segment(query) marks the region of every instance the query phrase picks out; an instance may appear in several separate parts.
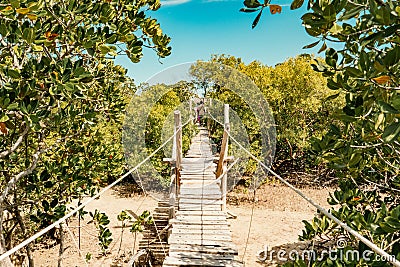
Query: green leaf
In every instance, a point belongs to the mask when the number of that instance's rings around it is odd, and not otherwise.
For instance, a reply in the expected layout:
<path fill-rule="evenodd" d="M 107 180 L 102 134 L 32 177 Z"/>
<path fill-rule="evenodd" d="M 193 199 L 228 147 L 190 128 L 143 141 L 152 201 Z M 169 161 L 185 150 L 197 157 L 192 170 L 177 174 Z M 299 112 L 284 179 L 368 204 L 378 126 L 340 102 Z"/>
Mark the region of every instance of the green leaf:
<path fill-rule="evenodd" d="M 384 25 L 390 25 L 391 23 L 391 15 L 389 9 L 385 6 L 383 7 L 379 7 L 377 11 L 375 13 L 375 19 L 380 23 Z"/>
<path fill-rule="evenodd" d="M 331 95 L 324 100 L 326 101 L 330 101 L 335 99 L 341 94 L 339 93 Z"/>
<path fill-rule="evenodd" d="M 263 10 L 261 8 L 261 10 L 256 17 L 252 24 L 252 29 L 254 29 L 257 25 L 261 17 L 262 13 Z"/>
<path fill-rule="evenodd" d="M 379 61 L 375 61 L 374 63 L 374 67 L 377 71 L 382 72 L 386 70 L 385 66 L 380 63 Z"/>
<path fill-rule="evenodd" d="M 382 111 L 382 112 L 386 113 L 395 114 L 399 114 L 399 111 L 389 104 L 383 101 L 379 101 L 377 102 L 380 107 Z"/>
<path fill-rule="evenodd" d="M 362 158 L 362 155 L 359 153 L 355 153 L 353 154 L 352 154 L 348 163 L 349 167 L 353 167 L 359 163 Z"/>
<path fill-rule="evenodd" d="M 100 52 L 104 55 L 111 51 L 110 47 L 107 45 L 103 44 L 99 46 Z"/>
<path fill-rule="evenodd" d="M 58 198 L 54 198 L 50 203 L 50 207 L 53 208 L 55 208 L 57 206 L 58 202 Z"/>
<path fill-rule="evenodd" d="M 390 227 L 400 230 L 400 223 L 398 219 L 396 218 L 391 217 L 387 217 L 386 216 L 385 221 Z"/>
<path fill-rule="evenodd" d="M 400 24 L 397 24 L 386 28 L 384 31 L 383 37 L 388 37 L 394 34 L 394 32 L 395 34 L 397 30 L 400 29 Z M 400 9 L 400 6 L 399 7 Z"/>
<path fill-rule="evenodd" d="M 23 32 L 23 37 L 26 42 L 30 44 L 33 42 L 34 38 L 34 32 L 32 28 L 25 28 Z"/>
<path fill-rule="evenodd" d="M 394 141 L 397 137 L 400 132 L 400 122 L 395 122 L 386 127 L 382 135 L 382 139 L 386 142 L 388 143 Z"/>
<path fill-rule="evenodd" d="M 361 69 L 367 71 L 368 71 L 369 66 L 370 62 L 368 55 L 365 51 L 361 51 L 360 55 L 360 59 L 359 64 Z"/>
<path fill-rule="evenodd" d="M 343 29 L 340 25 L 339 25 L 335 23 L 334 24 L 330 30 L 328 31 L 334 35 L 336 35 L 344 30 Z"/>
<path fill-rule="evenodd" d="M 361 78 L 359 77 L 363 77 L 363 75 L 364 75 L 362 71 L 354 67 L 346 67 L 345 69 L 347 73 L 349 73 L 351 76 Z"/>
<path fill-rule="evenodd" d="M 243 2 L 246 7 L 251 8 L 256 8 L 262 6 L 260 2 L 257 0 L 246 0 Z"/>
<path fill-rule="evenodd" d="M 348 20 L 354 17 L 360 13 L 364 8 L 364 6 L 354 6 L 350 9 L 347 9 L 343 14 L 338 20 L 339 20 L 343 21 Z"/>
<path fill-rule="evenodd" d="M 342 88 L 342 86 L 338 83 L 332 80 L 333 79 L 328 79 L 327 84 L 328 87 L 333 90 L 338 90 Z"/>
<path fill-rule="evenodd" d="M 47 202 L 49 201 L 43 200 L 42 203 L 42 205 L 45 211 L 48 211 L 50 207 L 49 203 Z"/>
<path fill-rule="evenodd" d="M 324 42 L 320 49 L 319 48 L 318 53 L 320 53 L 326 50 L 327 48 L 326 42 Z"/>
<path fill-rule="evenodd" d="M 294 0 L 291 4 L 290 9 L 293 10 L 300 8 L 303 4 L 304 2 L 304 0 Z"/>
<path fill-rule="evenodd" d="M 106 39 L 106 42 L 109 44 L 114 44 L 117 40 L 117 34 L 112 34 L 111 36 Z"/>
<path fill-rule="evenodd" d="M 391 227 L 386 223 L 382 223 L 384 222 L 380 223 L 379 224 L 380 228 L 387 233 L 395 233 L 397 230 Z"/>
<path fill-rule="evenodd" d="M 321 41 L 319 40 L 315 42 L 307 45 L 301 48 L 303 49 L 307 49 L 317 46 L 315 45 L 319 45 L 317 44 Z"/>
<path fill-rule="evenodd" d="M 377 118 L 376 122 L 375 123 L 375 130 L 377 130 L 382 123 L 384 121 L 385 117 L 384 113 L 380 113 Z"/>
<path fill-rule="evenodd" d="M 397 64 L 400 60 L 400 46 L 395 46 L 394 48 L 388 51 L 384 58 L 384 62 L 387 66 L 391 66 Z"/>
<path fill-rule="evenodd" d="M 18 79 L 21 78 L 19 70 L 12 69 L 8 69 L 8 71 L 7 71 L 9 76 L 14 79 Z"/>
<path fill-rule="evenodd" d="M 0 122 L 5 122 L 9 120 L 9 118 L 4 112 L 0 118 Z"/>
<path fill-rule="evenodd" d="M 15 102 L 16 103 L 13 103 L 7 106 L 7 109 L 10 110 L 14 110 L 18 108 L 19 104 Z"/>
<path fill-rule="evenodd" d="M 335 21 L 336 19 L 336 12 L 335 8 L 333 4 L 326 6 L 323 12 L 323 16 L 325 20 L 330 21 Z"/>
<path fill-rule="evenodd" d="M 25 15 L 29 13 L 31 10 L 28 8 L 20 8 L 16 9 L 16 12 L 19 14 Z"/>
<path fill-rule="evenodd" d="M 20 1 L 18 0 L 10 0 L 10 3 L 13 8 L 19 8 L 20 6 Z"/>
<path fill-rule="evenodd" d="M 3 36 L 7 36 L 8 34 L 8 29 L 6 25 L 4 24 L 0 24 L 0 34 Z"/>

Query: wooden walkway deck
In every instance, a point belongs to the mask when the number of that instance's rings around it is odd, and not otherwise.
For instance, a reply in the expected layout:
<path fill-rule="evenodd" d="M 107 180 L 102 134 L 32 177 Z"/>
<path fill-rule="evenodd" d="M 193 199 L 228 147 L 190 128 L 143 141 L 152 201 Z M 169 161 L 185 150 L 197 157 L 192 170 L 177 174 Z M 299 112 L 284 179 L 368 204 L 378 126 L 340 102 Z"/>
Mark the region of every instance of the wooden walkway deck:
<path fill-rule="evenodd" d="M 200 127 L 200 131 L 194 138 L 186 157 L 182 159 L 181 168 L 181 180 L 180 193 L 178 196 L 178 208 L 175 219 L 171 219 L 172 225 L 172 231 L 168 239 L 169 247 L 169 251 L 168 255 L 164 261 L 163 266 L 167 267 L 178 266 L 243 266 L 234 259 L 238 252 L 232 241 L 231 234 L 225 212 L 221 210 L 222 204 L 222 196 L 220 186 L 220 181 L 217 181 L 214 173 L 216 166 L 214 162 L 207 130 Z"/>

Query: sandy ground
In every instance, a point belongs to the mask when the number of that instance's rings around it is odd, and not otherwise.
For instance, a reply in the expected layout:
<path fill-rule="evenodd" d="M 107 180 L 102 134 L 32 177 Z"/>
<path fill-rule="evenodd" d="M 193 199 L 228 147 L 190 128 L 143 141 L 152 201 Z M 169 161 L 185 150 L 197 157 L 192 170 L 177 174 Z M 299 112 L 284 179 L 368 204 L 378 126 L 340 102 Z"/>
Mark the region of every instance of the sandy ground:
<path fill-rule="evenodd" d="M 255 205 L 252 204 L 253 195 L 249 193 L 244 189 L 237 189 L 228 196 L 229 204 L 227 209 L 238 217 L 230 220 L 233 240 L 239 251 L 239 260 L 244 261 L 245 266 L 272 266 L 271 262 L 261 262 L 256 258 L 260 251 L 286 244 L 291 244 L 296 248 L 298 240 L 298 236 L 303 228 L 302 220 L 310 220 L 315 214 L 315 209 L 289 189 L 280 185 L 266 185 L 257 191 Z M 97 209 L 107 214 L 111 222 L 109 227 L 114 237 L 107 255 L 103 255 L 98 244 L 97 233 L 93 223 L 87 224 L 89 216 L 81 223 L 81 257 L 77 248 L 78 238 L 78 223 L 76 217 L 67 224 L 71 233 L 65 232 L 66 250 L 63 255 L 62 266 L 125 266 L 142 235 L 138 234 L 135 246 L 134 237 L 128 229 L 124 230 L 121 246 L 121 224 L 117 219 L 117 215 L 123 210 L 131 210 L 139 214 L 145 210 L 152 211 L 157 204 L 156 200 L 143 196 L 126 194 L 127 189 L 121 186 L 114 190 L 108 191 L 100 199 L 93 202 L 87 207 L 86 211 L 93 211 Z M 51 247 L 43 247 L 34 252 L 35 266 L 57 266 L 59 251 L 59 245 Z M 333 190 L 329 189 L 303 189 L 305 193 L 324 206 L 328 206 L 326 202 L 328 192 Z M 86 262 L 84 258 L 89 252 L 92 258 Z"/>
<path fill-rule="evenodd" d="M 316 213 L 316 209 L 288 188 L 280 184 L 275 186 L 264 186 L 257 192 L 255 205 L 248 203 L 248 200 L 253 199 L 253 195 L 239 192 L 240 190 L 230 193 L 229 197 L 231 204 L 235 199 L 239 199 L 236 205 L 228 205 L 228 209 L 238 217 L 230 220 L 233 239 L 239 250 L 239 260 L 244 262 L 246 266 L 270 266 L 275 265 L 269 261 L 260 262 L 257 257 L 261 251 L 267 251 L 269 255 L 275 255 L 270 253 L 276 246 L 287 245 L 290 249 L 299 247 L 298 237 L 301 233 L 303 228 L 302 220 L 309 220 L 313 218 Z M 323 206 L 328 207 L 326 200 L 331 189 L 302 189 L 302 191 Z"/>

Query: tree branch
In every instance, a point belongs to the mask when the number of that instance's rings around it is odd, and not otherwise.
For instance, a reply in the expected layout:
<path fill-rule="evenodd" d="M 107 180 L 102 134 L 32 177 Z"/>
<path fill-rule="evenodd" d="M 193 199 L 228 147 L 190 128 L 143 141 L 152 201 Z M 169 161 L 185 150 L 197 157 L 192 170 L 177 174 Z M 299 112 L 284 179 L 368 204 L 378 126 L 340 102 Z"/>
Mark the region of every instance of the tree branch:
<path fill-rule="evenodd" d="M 23 139 L 28 132 L 30 128 L 27 124 L 24 130 L 12 147 L 10 149 L 0 152 L 0 158 L 3 158 L 14 152 L 22 142 L 23 140 Z"/>
<path fill-rule="evenodd" d="M 372 79 L 370 81 L 375 85 L 379 87 L 380 88 L 387 90 L 400 90 L 400 87 L 396 87 L 384 86 L 376 82 Z"/>

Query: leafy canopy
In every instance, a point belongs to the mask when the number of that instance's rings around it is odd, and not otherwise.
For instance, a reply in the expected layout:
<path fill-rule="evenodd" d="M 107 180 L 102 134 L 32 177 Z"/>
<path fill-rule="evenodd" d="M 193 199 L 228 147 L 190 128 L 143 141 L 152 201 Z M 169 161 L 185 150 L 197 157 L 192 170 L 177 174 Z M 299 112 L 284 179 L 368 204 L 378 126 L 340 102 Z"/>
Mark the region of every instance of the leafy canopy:
<path fill-rule="evenodd" d="M 399 246 L 400 227 L 399 222 L 400 158 L 400 116 L 399 74 L 400 62 L 400 8 L 397 1 L 367 0 L 343 1 L 308 0 L 308 12 L 301 17 L 307 33 L 319 40 L 304 47 L 310 48 L 322 43 L 320 52 L 325 51 L 325 60 L 316 60 L 313 68 L 328 78 L 327 83 L 328 87 L 345 95 L 345 104 L 336 116 L 341 121 L 330 126 L 330 131 L 320 139 L 314 139 L 313 144 L 314 150 L 333 168 L 340 170 L 336 173 L 343 179 L 339 188 L 329 200 L 332 205 L 339 205 L 339 208 L 332 211 L 335 215 L 366 236 L 389 253 L 400 259 Z M 351 242 L 347 244 L 362 253 L 367 247 L 324 218 L 315 218 L 312 223 L 306 223 L 306 229 L 302 235 L 302 239 L 323 238 L 333 239 L 344 234 Z M 326 258 L 326 261 L 314 262 L 313 266 L 328 264 L 355 266 L 359 260 L 351 259 L 338 259 L 334 262 Z M 304 0 L 294 0 L 290 8 L 295 9 L 304 5 Z M 387 266 L 386 262 L 375 259 L 370 264 L 377 266 Z M 338 50 L 331 47 L 332 42 L 337 43 Z M 249 1 L 243 3 L 249 7 Z"/>
<path fill-rule="evenodd" d="M 139 1 L 121 0 L 92 1 L 62 0 L 11 0 L 0 3 L 0 170 L 0 234 L 1 252 L 38 227 L 46 226 L 62 216 L 66 210 L 65 204 L 73 197 L 94 193 L 100 184 L 107 180 L 109 176 L 118 175 L 122 170 L 122 153 L 115 135 L 108 134 L 106 128 L 115 133 L 120 131 L 121 121 L 127 98 L 135 89 L 132 80 L 127 77 L 125 69 L 112 63 L 116 56 L 128 56 L 132 62 L 139 62 L 142 56 L 142 47 L 148 47 L 154 50 L 160 58 L 168 56 L 172 50 L 169 46 L 170 38 L 164 34 L 156 20 L 148 16 L 147 11 L 157 10 L 160 6 L 159 0 L 143 0 Z M 8 210 L 11 218 L 6 224 L 3 220 L 3 210 Z M 21 228 L 14 226 L 20 212 L 24 217 L 18 224 Z M 31 213 L 30 221 L 24 216 Z"/>

